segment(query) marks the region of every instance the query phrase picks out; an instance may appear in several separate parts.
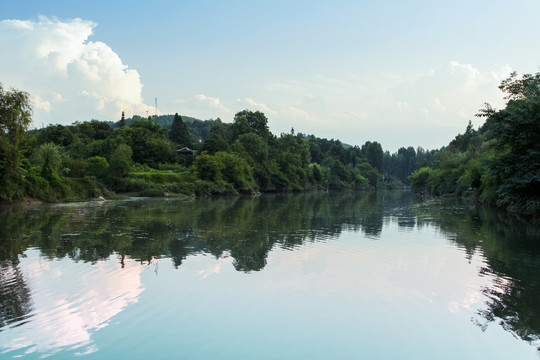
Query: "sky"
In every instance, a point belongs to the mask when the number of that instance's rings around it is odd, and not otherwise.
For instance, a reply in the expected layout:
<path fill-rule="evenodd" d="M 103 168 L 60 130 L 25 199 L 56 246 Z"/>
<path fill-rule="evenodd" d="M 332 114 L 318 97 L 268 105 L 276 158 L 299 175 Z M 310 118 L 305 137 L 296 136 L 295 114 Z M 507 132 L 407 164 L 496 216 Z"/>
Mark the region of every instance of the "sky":
<path fill-rule="evenodd" d="M 473 116 L 487 103 L 498 109 L 505 106 L 504 94 L 497 87 L 513 70 L 523 74 L 540 72 L 540 21 L 540 0 L 475 0 L 444 2 L 421 0 L 400 1 L 282 0 L 257 2 L 240 0 L 220 1 L 83 1 L 0 0 L 0 81 L 5 89 L 13 88 L 26 91 L 31 95 L 33 110 L 33 128 L 91 120 L 118 121 L 123 110 L 127 116 L 177 113 L 205 120 L 219 118 L 225 122 L 232 122 L 236 113 L 245 109 L 264 112 L 271 131 L 277 135 L 294 131 L 361 146 L 367 141 L 376 141 L 391 153 L 408 146 L 436 149 L 446 145 L 459 133 L 463 133 L 470 120 L 477 129 L 485 120 Z"/>

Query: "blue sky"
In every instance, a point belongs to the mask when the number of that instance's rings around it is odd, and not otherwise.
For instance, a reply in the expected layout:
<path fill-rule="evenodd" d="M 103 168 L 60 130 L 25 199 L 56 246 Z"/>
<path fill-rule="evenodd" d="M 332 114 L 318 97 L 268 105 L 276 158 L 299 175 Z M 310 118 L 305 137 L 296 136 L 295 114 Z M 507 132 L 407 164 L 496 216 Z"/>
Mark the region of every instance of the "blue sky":
<path fill-rule="evenodd" d="M 483 121 L 473 116 L 487 101 L 499 109 L 505 105 L 497 85 L 514 70 L 521 74 L 539 72 L 540 1 L 460 1 L 448 2 L 418 1 L 157 1 L 150 2 L 132 1 L 23 1 L 4 3 L 0 16 L 0 45 L 8 55 L 0 58 L 0 80 L 5 88 L 13 87 L 28 91 L 34 101 L 34 127 L 55 123 L 65 124 L 93 119 L 118 120 L 123 109 L 127 116 L 153 114 L 157 97 L 159 114 L 178 113 L 202 119 L 219 118 L 231 122 L 235 113 L 244 109 L 264 111 L 274 134 L 289 132 L 292 127 L 298 132 L 339 139 L 346 143 L 360 145 L 367 141 L 379 141 L 391 153 L 403 146 L 438 148 L 445 145 L 471 121 L 478 127 Z"/>

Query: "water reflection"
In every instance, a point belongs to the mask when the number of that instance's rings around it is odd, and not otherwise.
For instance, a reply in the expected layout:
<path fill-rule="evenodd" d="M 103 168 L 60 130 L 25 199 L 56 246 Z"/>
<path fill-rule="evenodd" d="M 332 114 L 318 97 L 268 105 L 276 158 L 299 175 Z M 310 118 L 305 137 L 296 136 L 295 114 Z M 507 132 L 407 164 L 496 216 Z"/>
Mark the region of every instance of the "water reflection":
<path fill-rule="evenodd" d="M 17 316 L 2 312 L 3 323 L 10 326 L 3 339 L 2 347 L 8 351 L 36 352 L 51 355 L 65 348 L 76 349 L 78 354 L 88 354 L 97 350 L 91 338 L 92 333 L 106 326 L 112 318 L 130 304 L 136 302 L 142 290 L 140 275 L 142 268 L 131 261 L 120 271 L 114 262 L 99 261 L 93 265 L 86 263 L 87 269 L 83 270 L 80 264 L 43 260 L 37 249 L 28 249 L 23 255 L 17 277 L 13 281 L 13 287 L 22 286 L 18 292 L 23 295 L 11 297 L 9 302 L 2 296 L 2 305 L 9 305 L 5 308 L 11 312 L 15 311 Z M 10 296 L 6 290 L 11 287 L 2 285 L 2 295 Z M 31 283 L 31 295 L 25 283 Z"/>
<path fill-rule="evenodd" d="M 478 272 L 480 276 L 491 276 L 492 284 L 481 289 L 486 299 L 487 308 L 478 311 L 479 318 L 473 319 L 484 332 L 491 323 L 497 323 L 517 337 L 531 343 L 540 340 L 540 308 L 537 303 L 540 298 L 540 226 L 530 219 L 481 207 L 469 207 L 450 202 L 420 204 L 415 208 L 423 224 L 432 224 L 439 227 L 441 231 L 459 247 L 465 250 L 467 258 L 471 259 L 475 253 L 480 252 L 486 260 Z"/>
<path fill-rule="evenodd" d="M 271 250 L 278 249 L 292 251 L 313 243 L 331 242 L 345 233 L 354 233 L 371 241 L 379 241 L 387 224 L 396 224 L 403 233 L 435 228 L 454 245 L 461 249 L 470 262 L 477 253 L 485 259 L 478 275 L 492 278 L 492 284 L 483 288 L 486 304 L 474 320 L 483 331 L 495 321 L 517 337 L 530 342 L 538 341 L 540 332 L 540 310 L 537 305 L 540 294 L 540 229 L 529 221 L 486 209 L 465 207 L 455 204 L 413 203 L 407 192 L 381 192 L 364 194 L 346 193 L 270 195 L 257 198 L 209 199 L 187 201 L 154 199 L 56 206 L 12 207 L 0 208 L 0 332 L 10 330 L 6 349 L 33 348 L 40 352 L 53 353 L 63 347 L 77 347 L 82 354 L 95 351 L 90 334 L 107 325 L 113 317 L 128 305 L 137 301 L 143 290 L 141 279 L 142 266 L 168 257 L 177 270 L 190 255 L 210 254 L 219 260 L 216 266 L 233 266 L 237 271 L 249 273 L 265 269 Z M 470 298 L 449 305 L 450 312 L 477 303 L 478 289 L 471 289 Z M 58 263 L 54 259 L 72 259 L 73 271 Z M 200 276 L 207 276 L 220 268 L 212 268 Z M 78 279 L 80 273 L 86 274 L 84 279 Z M 89 267 L 81 273 L 80 266 Z"/>
<path fill-rule="evenodd" d="M 11 260 L 6 260 L 2 261 L 0 268 L 0 331 L 5 327 L 14 323 L 22 323 L 28 317 L 33 308 L 29 289 L 24 277 L 19 266 L 19 258 Z"/>

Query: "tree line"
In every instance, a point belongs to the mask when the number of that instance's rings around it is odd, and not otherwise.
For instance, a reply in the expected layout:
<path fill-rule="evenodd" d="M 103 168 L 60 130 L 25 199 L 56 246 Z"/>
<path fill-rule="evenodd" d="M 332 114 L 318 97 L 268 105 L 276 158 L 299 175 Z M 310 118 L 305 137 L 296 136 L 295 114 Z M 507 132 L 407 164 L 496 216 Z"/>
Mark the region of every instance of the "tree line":
<path fill-rule="evenodd" d="M 265 113 L 244 110 L 237 113 L 232 122 L 224 122 L 220 119 L 202 120 L 176 114 L 151 117 L 135 116 L 115 122 L 93 120 L 65 125 L 50 125 L 42 129 L 28 130 L 32 113 L 28 93 L 16 89 L 5 90 L 0 83 L 0 200 L 13 201 L 28 197 L 48 201 L 83 200 L 100 196 L 113 197 L 122 192 L 148 196 L 170 194 L 196 195 L 343 189 L 360 190 L 403 187 L 409 185 L 420 194 L 442 195 L 446 194 L 463 195 L 475 200 L 531 213 L 539 212 L 539 135 L 540 74 L 519 77 L 514 73 L 499 86 L 508 96 L 507 108 L 497 111 L 488 105 L 478 113 L 487 120 L 477 131 L 469 123 L 464 134 L 459 134 L 448 145 L 437 150 L 408 147 L 391 154 L 375 141 L 368 141 L 361 146 L 344 144 L 340 140 L 322 138 L 293 131 L 277 136 L 270 131 Z"/>
<path fill-rule="evenodd" d="M 117 123 L 94 120 L 64 125 L 50 125 L 42 129 L 28 130 L 31 118 L 29 95 L 25 91 L 1 89 L 2 111 L 0 130 L 0 200 L 12 201 L 29 197 L 47 201 L 64 201 L 114 196 L 118 193 L 133 193 L 141 195 L 187 194 L 226 194 L 334 189 L 348 189 L 361 190 L 404 185 L 398 179 L 383 176 L 384 152 L 378 142 L 366 142 L 362 147 L 345 145 L 338 140 L 330 140 L 293 132 L 273 135 L 268 127 L 268 120 L 262 112 L 245 110 L 237 113 L 230 124 L 217 119 L 204 121 L 175 114 L 147 118 L 138 116 L 128 119 L 122 118 Z M 183 148 L 188 148 L 187 152 L 178 152 Z"/>

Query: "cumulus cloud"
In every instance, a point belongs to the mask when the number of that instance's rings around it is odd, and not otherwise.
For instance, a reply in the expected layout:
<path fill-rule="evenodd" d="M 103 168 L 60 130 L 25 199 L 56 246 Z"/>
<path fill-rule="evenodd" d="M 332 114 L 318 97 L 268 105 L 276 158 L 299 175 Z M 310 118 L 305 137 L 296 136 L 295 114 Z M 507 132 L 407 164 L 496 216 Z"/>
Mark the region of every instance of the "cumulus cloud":
<path fill-rule="evenodd" d="M 49 101 L 41 99 L 42 98 L 38 95 L 33 95 L 31 98 L 31 100 L 33 104 L 35 109 L 40 109 L 48 113 L 51 109 L 51 105 Z"/>
<path fill-rule="evenodd" d="M 0 20 L 0 46 L 9 56 L 0 56 L 0 74 L 4 87 L 13 87 L 30 92 L 34 107 L 34 120 L 38 123 L 69 123 L 97 118 L 104 120 L 117 120 L 123 110 L 128 115 L 141 114 L 153 108 L 144 104 L 142 97 L 142 85 L 138 72 L 124 64 L 119 56 L 106 43 L 89 40 L 97 23 L 80 19 L 63 21 L 39 16 L 38 21 L 24 20 Z"/>
<path fill-rule="evenodd" d="M 260 111 L 266 114 L 267 115 L 276 113 L 276 111 L 272 110 L 270 107 L 263 103 L 259 103 L 254 100 L 251 98 L 244 98 L 242 99 L 237 99 L 237 103 L 241 104 L 241 105 L 246 107 L 251 110 L 256 111 Z"/>

